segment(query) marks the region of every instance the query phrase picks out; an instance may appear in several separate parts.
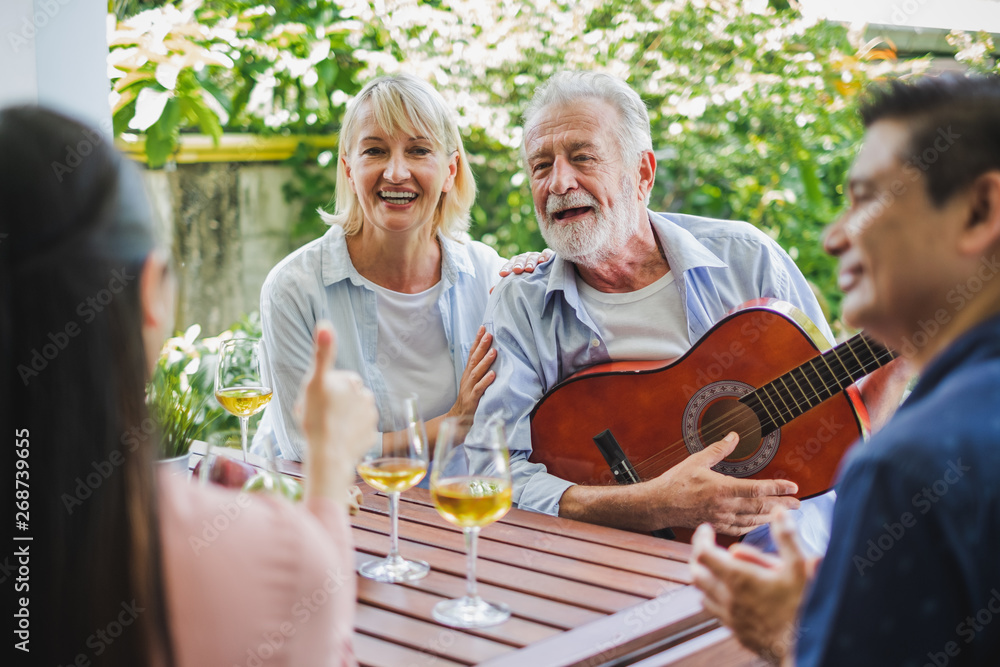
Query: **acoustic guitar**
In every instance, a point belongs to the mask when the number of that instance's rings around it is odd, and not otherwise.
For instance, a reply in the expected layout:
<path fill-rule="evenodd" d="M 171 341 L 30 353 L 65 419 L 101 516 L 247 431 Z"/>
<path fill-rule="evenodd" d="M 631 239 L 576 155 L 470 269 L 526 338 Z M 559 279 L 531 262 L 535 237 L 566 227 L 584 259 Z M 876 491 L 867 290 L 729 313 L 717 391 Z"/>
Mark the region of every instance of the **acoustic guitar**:
<path fill-rule="evenodd" d="M 688 352 L 675 361 L 608 362 L 580 371 L 549 390 L 531 413 L 532 461 L 545 464 L 550 473 L 572 482 L 589 485 L 630 484 L 653 478 L 734 430 L 741 436 L 735 451 L 712 470 L 741 478 L 793 480 L 798 486 L 797 498 L 809 498 L 832 488 L 836 470 L 846 450 L 869 430 L 868 416 L 854 382 L 895 358 L 891 351 L 860 334 L 831 349 L 824 336 L 802 312 L 787 303 L 767 298 L 744 304 L 713 327 Z"/>

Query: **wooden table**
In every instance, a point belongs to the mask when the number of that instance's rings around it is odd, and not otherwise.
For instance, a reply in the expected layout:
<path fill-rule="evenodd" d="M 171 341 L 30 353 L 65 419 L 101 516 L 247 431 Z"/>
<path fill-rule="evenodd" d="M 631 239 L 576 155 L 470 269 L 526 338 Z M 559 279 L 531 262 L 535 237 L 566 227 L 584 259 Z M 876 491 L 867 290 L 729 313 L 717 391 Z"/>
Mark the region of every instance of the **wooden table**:
<path fill-rule="evenodd" d="M 478 630 L 457 630 L 437 624 L 430 615 L 435 602 L 464 594 L 466 561 L 462 532 L 439 517 L 426 490 L 412 489 L 401 496 L 399 529 L 401 555 L 427 561 L 433 569 L 425 579 L 405 584 L 382 584 L 359 577 L 355 648 L 360 664 L 372 667 L 482 665 L 492 667 L 632 665 L 647 667 L 674 665 L 709 665 L 713 667 L 762 664 L 701 609 L 700 594 L 691 585 L 687 565 L 690 546 L 656 538 L 515 509 L 498 522 L 481 530 L 476 573 L 481 597 L 509 605 L 513 618 L 500 626 Z M 364 495 L 362 510 L 351 519 L 359 564 L 388 552 L 388 499 L 360 482 Z"/>
<path fill-rule="evenodd" d="M 690 666 L 732 667 L 763 664 L 702 610 L 699 593 L 691 586 L 688 565 L 690 546 L 644 535 L 513 509 L 501 520 L 481 530 L 476 573 L 481 597 L 505 603 L 512 609 L 512 618 L 499 626 L 477 630 L 459 630 L 440 625 L 432 619 L 432 607 L 440 600 L 464 595 L 466 560 L 462 531 L 439 517 L 426 490 L 413 488 L 401 497 L 399 526 L 401 555 L 427 561 L 433 569 L 425 579 L 403 584 L 377 583 L 359 576 L 355 644 L 358 661 L 366 667 L 454 667 L 473 664 L 489 667 L 554 667 L 620 665 L 643 667 Z M 362 510 L 351 519 L 358 563 L 386 555 L 389 545 L 388 499 L 358 480 L 363 496 Z M 301 478 L 301 464 L 281 460 L 280 471 Z M 203 449 L 197 446 L 190 462 L 193 467 Z M 251 463 L 264 463 L 251 455 Z"/>

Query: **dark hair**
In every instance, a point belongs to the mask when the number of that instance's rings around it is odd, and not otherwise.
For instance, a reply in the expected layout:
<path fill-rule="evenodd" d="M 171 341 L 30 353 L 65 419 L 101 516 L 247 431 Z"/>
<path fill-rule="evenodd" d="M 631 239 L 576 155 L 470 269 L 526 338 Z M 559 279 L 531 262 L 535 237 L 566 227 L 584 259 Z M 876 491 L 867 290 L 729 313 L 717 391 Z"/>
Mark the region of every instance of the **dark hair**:
<path fill-rule="evenodd" d="M 155 654 L 173 663 L 164 592 L 154 470 L 154 440 L 134 438 L 149 431 L 145 404 L 146 358 L 142 337 L 139 279 L 145 259 L 155 246 L 150 213 L 138 174 L 110 145 L 110 138 L 67 117 L 34 106 L 0 110 L 0 249 L 0 336 L 5 366 L 14 371 L 3 405 L 29 433 L 32 531 L 31 584 L 32 653 L 46 664 L 70 664 L 82 653 L 94 664 L 148 664 Z M 112 623 L 131 620 L 116 637 L 108 631 Z"/>
<path fill-rule="evenodd" d="M 968 76 L 948 74 L 937 76 L 929 76 L 910 81 L 894 80 L 869 90 L 860 107 L 860 113 L 866 127 L 885 119 L 906 121 L 910 128 L 911 142 L 906 155 L 900 156 L 902 160 L 924 172 L 930 197 L 936 206 L 941 206 L 954 194 L 971 183 L 984 172 L 1000 168 L 1000 75 Z"/>

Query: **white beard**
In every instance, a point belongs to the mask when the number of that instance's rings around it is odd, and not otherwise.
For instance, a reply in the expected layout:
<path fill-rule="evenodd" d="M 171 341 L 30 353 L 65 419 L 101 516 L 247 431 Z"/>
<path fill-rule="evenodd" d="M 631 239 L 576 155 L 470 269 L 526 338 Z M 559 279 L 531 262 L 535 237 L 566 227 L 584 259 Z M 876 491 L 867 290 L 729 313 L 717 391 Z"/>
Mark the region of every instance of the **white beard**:
<path fill-rule="evenodd" d="M 638 217 L 637 200 L 625 193 L 634 194 L 632 185 L 627 176 L 622 179 L 619 195 L 622 204 L 612 209 L 603 209 L 590 193 L 580 190 L 564 195 L 552 195 L 547 200 L 545 213 L 535 208 L 541 233 L 548 246 L 565 259 L 579 265 L 590 268 L 600 266 L 624 248 L 635 232 Z M 594 216 L 574 223 L 562 223 L 552 218 L 552 214 L 559 210 L 587 206 L 593 207 Z"/>

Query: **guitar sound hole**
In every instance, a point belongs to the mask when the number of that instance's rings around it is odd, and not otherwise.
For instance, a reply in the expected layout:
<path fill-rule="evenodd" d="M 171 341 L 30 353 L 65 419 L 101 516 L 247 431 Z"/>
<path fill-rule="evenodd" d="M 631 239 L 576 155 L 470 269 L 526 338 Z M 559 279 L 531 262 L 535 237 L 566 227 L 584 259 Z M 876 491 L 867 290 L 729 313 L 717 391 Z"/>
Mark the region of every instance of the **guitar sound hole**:
<path fill-rule="evenodd" d="M 702 443 L 706 446 L 718 441 L 732 431 L 736 431 L 741 436 L 735 451 L 724 460 L 736 461 L 748 458 L 757 451 L 761 443 L 761 424 L 752 410 L 735 399 L 729 398 L 719 400 L 709 405 L 702 414 L 699 430 Z"/>

